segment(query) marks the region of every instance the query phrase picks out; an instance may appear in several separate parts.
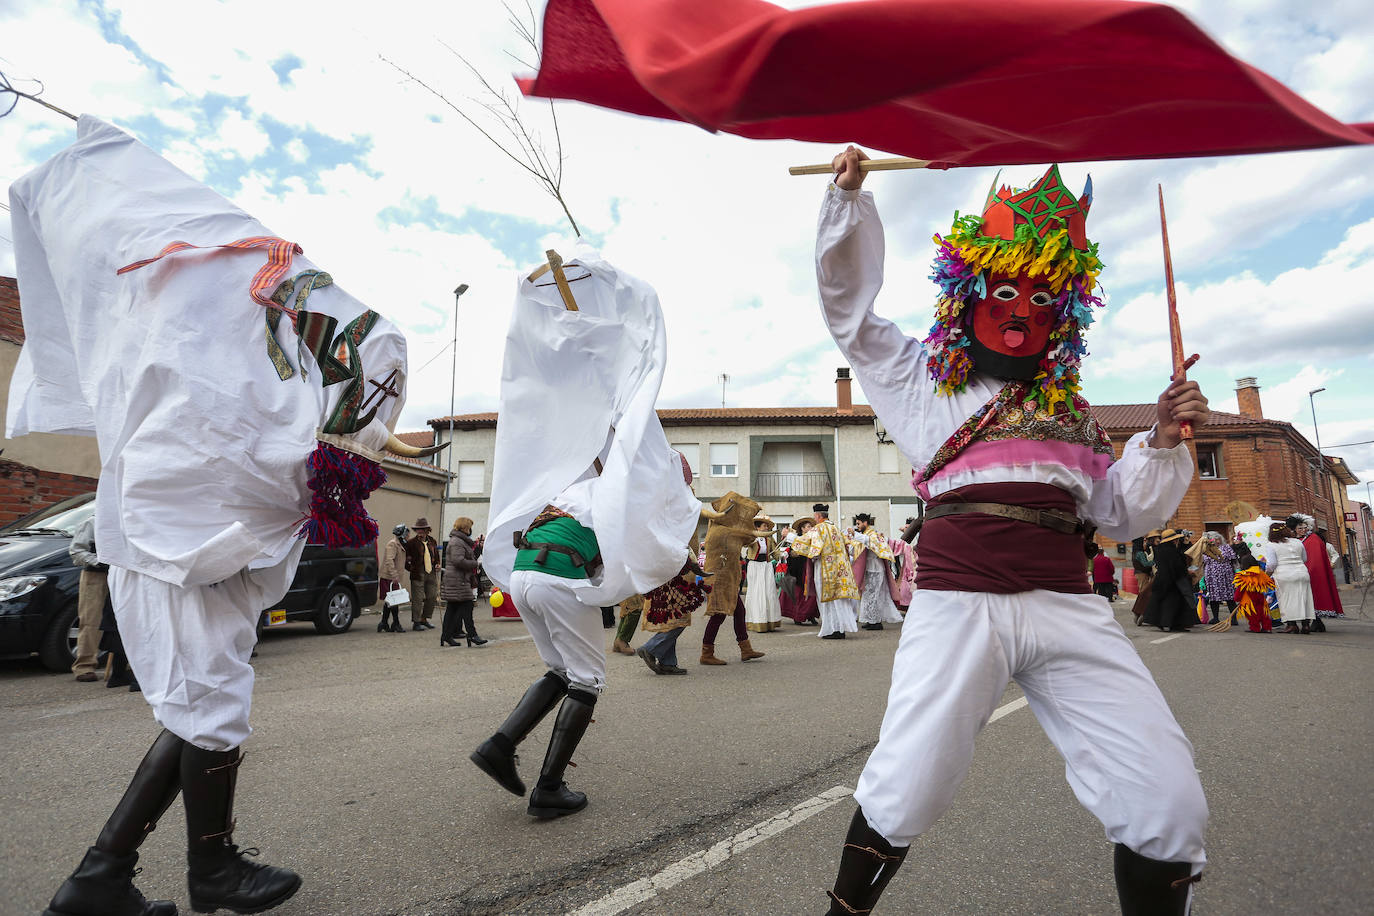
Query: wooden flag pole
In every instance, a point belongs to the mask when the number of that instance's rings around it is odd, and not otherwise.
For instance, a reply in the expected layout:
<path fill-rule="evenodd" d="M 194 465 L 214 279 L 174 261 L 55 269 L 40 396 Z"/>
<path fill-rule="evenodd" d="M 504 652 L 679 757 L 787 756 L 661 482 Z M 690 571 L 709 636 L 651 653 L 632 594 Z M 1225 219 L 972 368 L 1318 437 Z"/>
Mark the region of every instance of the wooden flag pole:
<path fill-rule="evenodd" d="M 1186 379 L 1186 370 L 1199 359 L 1196 354 L 1185 359 L 1178 313 L 1174 278 L 1162 190 L 1162 185 L 1157 185 L 1158 189 L 1165 274 L 1167 307 L 1173 371 L 1172 381 L 1181 381 Z M 1187 440 L 1194 438 L 1191 421 L 1180 421 L 1180 437 Z"/>
<path fill-rule="evenodd" d="M 862 160 L 859 165 L 861 172 L 891 170 L 918 169 L 941 166 L 945 164 L 929 160 L 902 157 L 892 158 Z M 836 171 L 830 163 L 795 166 L 789 167 L 789 174 L 794 176 L 803 175 L 833 175 Z"/>

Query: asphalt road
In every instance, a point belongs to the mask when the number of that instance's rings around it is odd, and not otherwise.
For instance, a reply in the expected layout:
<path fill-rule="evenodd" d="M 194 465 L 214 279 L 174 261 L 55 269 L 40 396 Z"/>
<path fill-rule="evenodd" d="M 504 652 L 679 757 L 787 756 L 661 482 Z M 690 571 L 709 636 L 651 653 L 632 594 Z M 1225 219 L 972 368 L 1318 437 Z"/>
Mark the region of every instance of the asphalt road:
<path fill-rule="evenodd" d="M 794 626 L 753 638 L 768 657 L 743 665 L 725 633 L 718 648 L 728 667 L 696 666 L 701 620 L 680 641 L 689 677 L 656 677 L 634 657 L 610 656 L 610 684 L 568 779 L 592 799 L 581 815 L 540 823 L 466 760 L 542 669 L 520 621 L 489 621 L 479 606 L 488 647 L 440 649 L 436 633 L 376 634 L 374 615 L 339 637 L 319 636 L 307 623 L 267 633 L 260 647 L 254 725 L 239 783 L 237 841 L 303 873 L 305 886 L 280 914 L 568 914 L 821 914 L 853 803 L 847 796 L 879 731 L 897 629 L 833 642 Z M 1374 729 L 1374 598 L 1371 593 L 1366 618 L 1334 622 L 1327 634 L 1307 636 L 1191 633 L 1159 643 L 1165 634 L 1132 626 L 1123 602 L 1116 612 L 1194 743 L 1211 810 L 1209 866 L 1194 908 L 1199 916 L 1370 913 L 1374 890 L 1374 806 L 1370 784 Z M 973 767 L 950 813 L 917 843 L 877 911 L 893 914 L 1115 914 L 1110 845 L 1065 784 L 1062 763 L 1027 709 L 1013 707 L 983 732 Z M 42 672 L 34 662 L 2 662 L 0 677 L 0 913 L 38 913 L 99 829 L 157 729 L 140 696 Z M 143 848 L 139 884 L 147 895 L 186 902 L 182 810 L 175 804 Z M 547 738 L 547 722 L 523 746 L 522 772 L 532 781 Z"/>

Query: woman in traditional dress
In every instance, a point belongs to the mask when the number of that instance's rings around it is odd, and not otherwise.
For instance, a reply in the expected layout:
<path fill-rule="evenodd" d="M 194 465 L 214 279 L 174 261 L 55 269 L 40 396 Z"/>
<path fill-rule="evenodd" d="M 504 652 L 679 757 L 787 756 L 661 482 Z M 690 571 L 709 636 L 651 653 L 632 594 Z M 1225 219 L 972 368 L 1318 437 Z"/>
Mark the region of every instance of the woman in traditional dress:
<path fill-rule="evenodd" d="M 1154 563 L 1151 550 L 1160 532 L 1152 529 L 1145 537 L 1135 539 L 1132 544 L 1132 565 L 1137 579 L 1137 596 L 1131 610 L 1137 626 L 1143 626 L 1145 614 L 1150 604 L 1151 588 L 1154 577 Z"/>
<path fill-rule="evenodd" d="M 1325 625 L 1320 621 L 1322 617 L 1333 618 L 1344 617 L 1343 608 L 1339 595 L 1331 555 L 1335 552 L 1327 541 L 1327 530 L 1316 529 L 1301 539 L 1306 553 L 1306 565 L 1310 576 L 1315 614 L 1311 629 L 1315 632 L 1325 632 Z M 1314 527 L 1309 516 L 1306 527 Z"/>
<path fill-rule="evenodd" d="M 1281 618 L 1285 624 L 1284 633 L 1309 633 L 1311 620 L 1314 614 L 1311 580 L 1306 564 L 1306 550 L 1290 529 L 1281 521 L 1270 525 L 1268 542 L 1264 546 L 1266 569 L 1272 576 L 1276 584 Z"/>
<path fill-rule="evenodd" d="M 780 598 L 781 614 L 800 626 L 818 626 L 819 616 L 817 600 L 813 583 L 812 560 L 798 553 L 789 551 L 787 562 L 787 572 L 784 577 Z M 797 538 L 803 537 L 814 524 L 813 518 L 799 518 L 792 525 Z"/>
<path fill-rule="evenodd" d="M 1209 623 L 1217 623 L 1220 603 L 1225 602 L 1228 607 L 1228 614 L 1236 611 L 1236 603 L 1233 598 L 1234 584 L 1233 580 L 1236 569 L 1236 554 L 1218 532 L 1210 531 L 1205 534 L 1203 549 L 1203 577 L 1206 589 L 1206 599 L 1209 609 Z"/>
<path fill-rule="evenodd" d="M 1188 569 L 1188 559 L 1182 548 L 1184 533 L 1165 528 L 1153 552 L 1155 576 L 1151 586 L 1150 601 L 1144 618 L 1145 624 L 1171 631 L 1185 631 L 1197 622 L 1195 593 Z"/>
<path fill-rule="evenodd" d="M 765 632 L 781 628 L 782 618 L 777 584 L 774 575 L 773 563 L 781 555 L 774 543 L 774 523 L 768 516 L 761 514 L 754 519 L 754 526 L 759 536 L 743 550 L 747 565 L 746 591 L 744 597 L 746 630 L 756 632 Z"/>

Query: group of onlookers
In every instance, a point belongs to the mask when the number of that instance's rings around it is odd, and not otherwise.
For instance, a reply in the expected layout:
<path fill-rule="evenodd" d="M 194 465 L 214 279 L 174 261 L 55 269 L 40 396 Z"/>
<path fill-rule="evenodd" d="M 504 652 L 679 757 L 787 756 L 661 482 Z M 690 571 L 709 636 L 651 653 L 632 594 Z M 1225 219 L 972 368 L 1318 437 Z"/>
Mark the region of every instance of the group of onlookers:
<path fill-rule="evenodd" d="M 479 568 L 484 536 L 473 537 L 473 519 L 463 517 L 456 518 L 442 554 L 427 518 L 421 517 L 409 529 L 402 523 L 394 527 L 390 539 L 381 551 L 379 574 L 380 581 L 379 598 L 383 603 L 382 621 L 378 625 L 378 632 L 405 632 L 399 620 L 399 606 L 408 599 L 411 610 L 411 631 L 422 631 L 436 628 L 430 621 L 439 599 L 445 602 L 440 641 L 442 647 L 457 647 L 463 639 L 470 648 L 488 643 L 478 635 L 473 618 L 475 603 L 480 591 Z M 407 599 L 398 600 L 402 582 L 408 582 Z"/>
<path fill-rule="evenodd" d="M 1229 615 L 1232 620 L 1247 591 L 1253 591 L 1261 580 L 1268 586 L 1269 605 L 1278 609 L 1284 633 L 1325 632 L 1321 617 L 1344 617 L 1335 576 L 1342 560 L 1310 516 L 1296 514 L 1270 525 L 1257 554 L 1240 535 L 1229 545 L 1219 532 L 1210 531 L 1194 543 L 1191 532 L 1169 529 L 1152 531 L 1132 544 L 1132 565 L 1139 589 L 1132 611 L 1137 625 L 1156 626 L 1163 630 L 1183 631 L 1198 623 L 1219 624 Z M 1271 631 L 1267 605 L 1261 614 L 1247 615 L 1252 632 Z M 1100 594 L 1103 556 L 1099 550 L 1094 577 Z"/>

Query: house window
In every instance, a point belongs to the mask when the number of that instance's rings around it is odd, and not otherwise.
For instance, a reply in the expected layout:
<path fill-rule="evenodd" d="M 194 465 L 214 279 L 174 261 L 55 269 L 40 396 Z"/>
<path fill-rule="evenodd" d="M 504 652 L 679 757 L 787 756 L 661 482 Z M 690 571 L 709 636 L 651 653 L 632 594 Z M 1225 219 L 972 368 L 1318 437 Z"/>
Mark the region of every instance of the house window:
<path fill-rule="evenodd" d="M 878 473 L 891 474 L 899 473 L 899 465 L 900 461 L 897 446 L 893 443 L 879 443 L 878 448 Z"/>
<path fill-rule="evenodd" d="M 711 468 L 710 473 L 712 477 L 738 477 L 738 458 L 739 448 L 738 443 L 710 443 L 709 448 L 709 456 Z"/>
<path fill-rule="evenodd" d="M 1206 445 L 1200 444 L 1196 446 L 1199 475 L 1202 479 L 1216 479 L 1225 477 L 1225 471 L 1222 464 L 1221 447 L 1217 445 Z"/>
<path fill-rule="evenodd" d="M 671 447 L 681 453 L 686 459 L 693 476 L 695 478 L 700 476 L 700 447 L 698 443 L 672 443 Z"/>
<path fill-rule="evenodd" d="M 484 486 L 484 461 L 459 461 L 457 474 L 458 492 L 463 493 L 482 493 Z"/>

